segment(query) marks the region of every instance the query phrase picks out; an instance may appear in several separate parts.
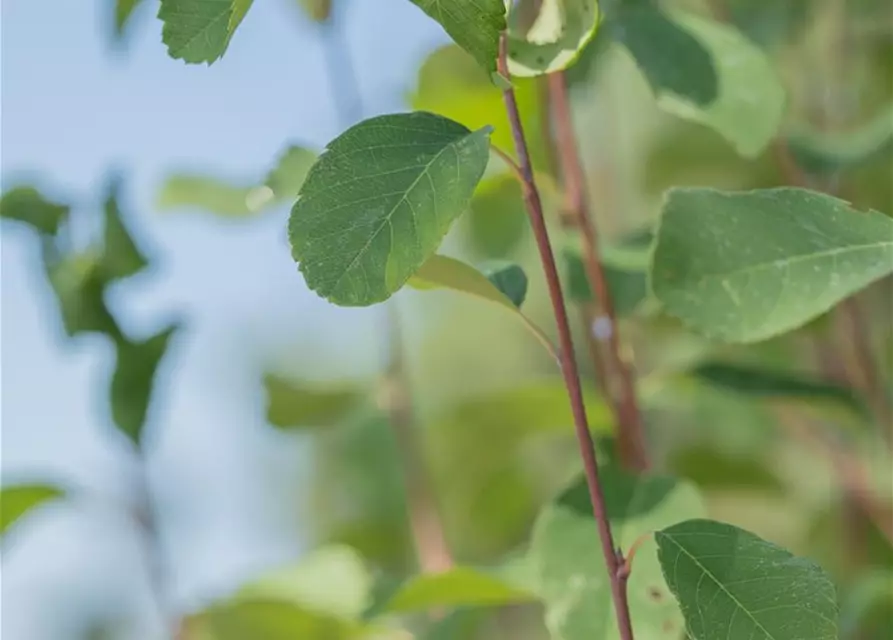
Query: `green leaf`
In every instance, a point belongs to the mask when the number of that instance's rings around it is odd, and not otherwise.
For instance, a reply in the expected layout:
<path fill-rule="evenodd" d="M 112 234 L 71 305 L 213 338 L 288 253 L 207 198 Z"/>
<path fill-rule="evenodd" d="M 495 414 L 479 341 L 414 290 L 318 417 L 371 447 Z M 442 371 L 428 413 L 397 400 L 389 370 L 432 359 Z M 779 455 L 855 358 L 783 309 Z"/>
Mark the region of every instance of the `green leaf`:
<path fill-rule="evenodd" d="M 676 116 L 703 124 L 716 130 L 734 145 L 739 154 L 748 157 L 757 157 L 774 137 L 780 125 L 785 106 L 784 88 L 767 55 L 734 28 L 702 17 L 676 12 L 667 17 L 648 5 L 636 5 L 616 19 L 614 26 L 615 36 L 628 48 L 652 86 L 660 108 Z"/>
<path fill-rule="evenodd" d="M 481 609 L 465 609 L 452 612 L 428 626 L 418 640 L 465 640 L 476 637 L 476 632 L 485 618 L 486 611 Z"/>
<path fill-rule="evenodd" d="M 402 613 L 436 608 L 479 607 L 502 606 L 530 602 L 535 599 L 534 594 L 509 582 L 502 576 L 492 571 L 467 567 L 455 567 L 441 573 L 417 575 L 404 582 L 384 607 L 384 611 L 390 613 Z"/>
<path fill-rule="evenodd" d="M 33 227 L 37 232 L 51 236 L 55 235 L 60 225 L 67 220 L 70 210 L 69 206 L 48 200 L 34 187 L 19 186 L 6 191 L 0 199 L 0 217 L 25 223 Z"/>
<path fill-rule="evenodd" d="M 184 624 L 191 634 L 203 640 L 247 640 L 252 639 L 275 640 L 294 640 L 298 638 L 317 638 L 329 640 L 344 640 L 357 637 L 356 626 L 341 620 L 309 611 L 289 602 L 272 599 L 256 599 L 252 600 L 237 600 L 216 605 L 201 613 L 189 617 Z"/>
<path fill-rule="evenodd" d="M 823 313 L 844 298 L 893 271 L 893 220 L 879 213 L 854 211 L 845 201 L 803 189 L 783 188 L 742 192 L 725 192 L 709 189 L 673 189 L 664 204 L 650 275 L 653 291 L 668 312 L 703 334 L 728 342 L 757 342 L 796 328 Z"/>
<path fill-rule="evenodd" d="M 510 30 L 508 42 L 508 68 L 512 76 L 532 77 L 560 71 L 572 65 L 595 36 L 601 17 L 596 0 L 543 0 L 537 19 L 525 34 Z"/>
<path fill-rule="evenodd" d="M 834 585 L 827 574 L 812 561 L 794 556 L 789 552 L 746 531 L 727 524 L 706 520 L 688 520 L 657 532 L 658 555 L 667 583 L 680 604 L 685 618 L 688 635 L 694 640 L 712 640 L 717 637 L 732 640 L 838 640 L 836 594 Z"/>
<path fill-rule="evenodd" d="M 818 379 L 792 373 L 751 366 L 711 361 L 700 364 L 689 372 L 691 376 L 700 381 L 718 388 L 754 397 L 769 399 L 796 399 L 811 404 L 824 402 L 839 405 L 861 416 L 866 416 L 868 410 L 862 398 L 852 389 Z"/>
<path fill-rule="evenodd" d="M 455 42 L 475 58 L 480 65 L 491 74 L 495 74 L 500 35 L 506 27 L 506 11 L 505 0 L 410 0 L 441 25 Z"/>
<path fill-rule="evenodd" d="M 105 218 L 104 241 L 103 250 L 99 266 L 100 276 L 104 282 L 126 278 L 139 272 L 147 266 L 148 262 L 135 243 L 123 221 L 118 202 L 120 187 L 120 180 L 116 178 L 111 181 L 104 207 Z"/>
<path fill-rule="evenodd" d="M 372 577 L 359 554 L 351 548 L 343 545 L 332 545 L 317 549 L 294 565 L 279 568 L 267 573 L 245 585 L 238 591 L 237 598 L 248 600 L 277 600 L 289 602 L 305 610 L 346 620 L 359 619 L 369 602 L 372 588 Z"/>
<path fill-rule="evenodd" d="M 403 285 L 436 250 L 453 221 L 465 210 L 489 160 L 489 129 L 482 129 L 473 133 L 458 123 L 426 112 L 378 116 L 355 125 L 333 141 L 309 173 L 290 216 L 289 235 L 293 254 L 310 289 L 341 306 L 365 306 L 386 300 Z"/>
<path fill-rule="evenodd" d="M 646 269 L 631 269 L 617 268 L 603 263 L 602 267 L 604 271 L 610 293 L 617 315 L 622 317 L 633 314 L 648 296 L 647 273 Z M 567 248 L 563 251 L 568 285 L 568 296 L 572 301 L 587 303 L 595 299 L 583 263 L 581 255 L 577 251 Z"/>
<path fill-rule="evenodd" d="M 306 13 L 313 21 L 322 23 L 327 21 L 331 15 L 332 5 L 332 0 L 299 0 L 299 4 L 302 6 Z"/>
<path fill-rule="evenodd" d="M 115 0 L 114 37 L 119 40 L 123 38 L 128 23 L 134 11 L 144 0 Z"/>
<path fill-rule="evenodd" d="M 225 52 L 236 29 L 252 4 L 253 0 L 162 0 L 158 16 L 164 23 L 162 37 L 171 57 L 192 64 L 206 63 L 211 64 L 220 58 Z"/>
<path fill-rule="evenodd" d="M 112 417 L 118 429 L 134 442 L 139 447 L 142 443 L 142 434 L 146 419 L 154 385 L 156 370 L 167 349 L 169 340 L 181 326 L 174 324 L 144 341 L 132 342 L 121 335 L 116 341 L 116 367 L 113 374 L 110 387 L 110 400 Z"/>
<path fill-rule="evenodd" d="M 865 125 L 853 131 L 829 133 L 823 133 L 807 130 L 794 131 L 787 139 L 790 150 L 798 166 L 810 172 L 818 174 L 828 174 L 852 168 L 878 160 L 888 159 L 893 151 L 893 105 L 890 105 Z"/>
<path fill-rule="evenodd" d="M 893 619 L 893 572 L 889 568 L 867 571 L 861 575 L 846 597 L 842 597 L 841 608 L 841 637 L 883 637 L 884 629 L 889 629 Z M 870 632 L 875 629 L 874 635 Z"/>
<path fill-rule="evenodd" d="M 483 180 L 472 198 L 470 209 L 465 218 L 467 222 L 466 232 L 471 249 L 481 256 L 488 258 L 506 258 L 520 243 L 528 230 L 527 215 L 523 202 L 520 185 L 516 177 L 508 173 Z M 494 132 L 494 145 L 497 138 Z"/>
<path fill-rule="evenodd" d="M 528 279 L 526 274 L 520 266 L 514 263 L 500 261 L 489 263 L 484 267 L 483 271 L 489 281 L 504 295 L 510 300 L 515 307 L 520 309 L 526 297 L 528 286 Z"/>
<path fill-rule="evenodd" d="M 541 513 L 534 527 L 530 551 L 537 571 L 541 595 L 546 605 L 546 623 L 553 637 L 568 640 L 600 640 L 619 637 L 606 568 L 600 545 L 585 479 L 581 477 Z M 682 636 L 683 619 L 661 575 L 653 540 L 641 537 L 682 518 L 701 516 L 703 508 L 699 495 L 691 486 L 668 477 L 628 475 L 609 465 L 601 471 L 608 513 L 616 544 L 626 551 L 637 541 L 641 544 L 634 556 L 633 569 L 628 583 L 629 605 L 637 640 L 660 640 Z"/>
<path fill-rule="evenodd" d="M 292 145 L 285 150 L 267 176 L 263 183 L 243 186 L 234 185 L 215 177 L 188 173 L 171 175 L 165 181 L 157 196 L 156 205 L 161 210 L 188 208 L 200 209 L 224 217 L 241 218 L 259 214 L 284 201 L 294 201 L 316 156 L 314 152 L 299 146 Z"/>
<path fill-rule="evenodd" d="M 5 536 L 13 525 L 29 512 L 49 501 L 62 497 L 65 493 L 60 488 L 47 484 L 23 484 L 3 487 L 0 493 L 0 536 Z"/>
<path fill-rule="evenodd" d="M 266 374 L 263 381 L 267 396 L 267 410 L 266 419 L 272 425 L 285 429 L 299 429 L 337 426 L 350 416 L 361 404 L 364 399 L 362 391 L 353 386 L 341 385 L 334 387 L 327 387 L 291 380 L 271 374 Z"/>
<path fill-rule="evenodd" d="M 101 333 L 114 337 L 120 335 L 120 331 L 104 300 L 104 290 L 106 282 L 101 271 L 101 253 L 95 249 L 80 253 L 73 253 L 57 261 L 53 259 L 45 248 L 44 253 L 44 266 L 48 279 L 57 299 L 65 331 L 70 337 L 83 333 Z"/>
<path fill-rule="evenodd" d="M 445 288 L 483 299 L 495 303 L 512 312 L 550 353 L 553 357 L 557 357 L 554 346 L 544 332 L 520 311 L 519 307 L 526 293 L 526 277 L 519 267 L 513 265 L 510 273 L 503 273 L 505 281 L 501 283 L 511 287 L 510 292 L 521 301 L 518 304 L 490 278 L 468 264 L 450 257 L 435 254 L 423 264 L 409 282 L 414 288 L 422 289 Z"/>

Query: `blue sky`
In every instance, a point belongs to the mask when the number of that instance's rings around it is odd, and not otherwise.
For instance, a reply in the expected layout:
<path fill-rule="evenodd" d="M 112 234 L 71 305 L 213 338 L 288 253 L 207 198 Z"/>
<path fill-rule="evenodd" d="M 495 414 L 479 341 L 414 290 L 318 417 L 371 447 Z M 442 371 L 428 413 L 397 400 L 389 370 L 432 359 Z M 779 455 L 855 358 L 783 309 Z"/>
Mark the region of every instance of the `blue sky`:
<path fill-rule="evenodd" d="M 366 374 L 375 368 L 373 332 L 361 330 L 375 321 L 375 312 L 332 308 L 307 292 L 288 254 L 284 236 L 285 210 L 249 224 L 220 223 L 206 216 L 154 211 L 153 198 L 165 174 L 176 169 L 208 170 L 236 180 L 257 178 L 289 142 L 320 147 L 343 128 L 329 93 L 319 31 L 295 11 L 296 0 L 257 0 L 223 60 L 210 67 L 185 65 L 166 56 L 154 0 L 140 8 L 126 52 L 114 52 L 108 35 L 112 0 L 2 0 L 2 102 L 0 139 L 3 185 L 34 180 L 49 193 L 74 200 L 82 217 L 97 211 L 109 169 L 125 172 L 124 205 L 132 227 L 157 265 L 113 293 L 110 302 L 133 336 L 148 335 L 176 315 L 188 323 L 166 359 L 151 419 L 150 479 L 166 516 L 162 531 L 172 572 L 171 599 L 185 609 L 236 585 L 245 576 L 301 553 L 299 523 L 271 494 L 272 487 L 299 486 L 309 467 L 298 446 L 263 429 L 258 373 L 267 362 L 289 363 L 321 377 Z M 116 610 L 138 622 L 143 638 L 161 637 L 149 600 L 140 541 L 118 506 L 134 477 L 127 448 L 111 429 L 105 398 L 112 352 L 99 338 L 65 341 L 38 264 L 37 247 L 26 230 L 4 224 L 0 257 L 2 280 L 2 479 L 48 478 L 78 489 L 76 500 L 46 510 L 13 534 L 15 547 L 4 554 L 2 572 L 2 633 L 9 640 L 68 638 L 85 615 Z M 354 60 L 367 115 L 401 109 L 423 54 L 447 40 L 440 28 L 405 0 L 352 0 L 344 3 L 342 26 Z"/>

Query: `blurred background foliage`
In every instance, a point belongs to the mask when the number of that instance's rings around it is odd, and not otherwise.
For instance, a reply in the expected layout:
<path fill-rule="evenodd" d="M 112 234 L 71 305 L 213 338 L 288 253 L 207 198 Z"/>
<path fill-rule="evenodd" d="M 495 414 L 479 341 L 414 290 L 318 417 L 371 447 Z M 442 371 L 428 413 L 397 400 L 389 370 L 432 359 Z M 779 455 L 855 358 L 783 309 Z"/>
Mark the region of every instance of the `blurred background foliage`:
<path fill-rule="evenodd" d="M 893 367 L 893 282 L 883 280 L 833 312 L 788 335 L 745 347 L 717 345 L 689 331 L 649 302 L 642 260 L 665 189 L 686 185 L 747 189 L 796 184 L 835 192 L 858 206 L 893 213 L 893 4 L 880 0 L 669 0 L 663 4 L 727 21 L 765 51 L 784 80 L 788 103 L 778 140 L 754 158 L 744 158 L 717 132 L 659 111 L 648 83 L 627 52 L 597 39 L 571 71 L 573 105 L 592 203 L 609 249 L 617 249 L 612 286 L 621 311 L 626 354 L 635 363 L 655 467 L 695 482 L 705 494 L 709 513 L 815 559 L 832 572 L 839 586 L 845 638 L 882 639 L 893 626 L 893 549 L 880 524 L 858 508 L 852 492 L 859 487 L 881 497 L 882 517 L 890 518 Z M 409 424 L 451 555 L 458 563 L 496 564 L 523 549 L 536 514 L 574 475 L 579 466 L 565 392 L 555 369 L 528 334 L 497 309 L 447 293 L 413 292 L 399 294 L 405 380 L 411 400 Z M 397 579 L 414 573 L 426 541 L 413 540 L 406 449 L 384 394 L 386 350 L 353 358 L 334 330 L 282 346 L 263 378 L 267 417 L 279 446 L 305 450 L 306 481 L 284 495 L 276 508 L 296 514 L 306 546 L 347 545 L 363 558 L 359 574 Z M 113 421 L 140 451 L 153 383 L 158 377 L 176 378 L 176 369 L 164 366 L 164 353 L 176 344 L 182 321 L 175 319 L 150 335 L 130 336 L 106 305 L 106 291 L 113 286 L 140 288 L 134 276 L 156 260 L 129 229 L 131 212 L 119 208 L 120 176 L 110 180 L 101 223 L 27 184 L 3 186 L 2 214 L 6 222 L 28 224 L 40 240 L 42 265 L 68 336 L 95 333 L 108 337 L 117 357 L 107 390 Z M 207 224 L 253 225 L 269 215 L 281 221 L 318 149 L 284 141 L 281 155 L 239 183 L 221 178 L 212 166 L 207 173 L 171 173 L 157 189 L 157 210 L 206 213 Z M 518 184 L 495 158 L 468 211 L 445 242 L 449 253 L 472 261 L 512 258 L 532 276 L 525 310 L 545 328 L 552 323 Z M 437 47 L 418 60 L 418 77 L 404 98 L 405 107 L 434 111 L 473 127 L 493 124 L 495 145 L 512 150 L 500 93 L 469 56 L 453 44 Z M 558 178 L 550 150 L 543 86 L 532 80 L 519 83 L 519 97 L 557 244 L 564 242 Z M 430 638 L 545 638 L 535 605 L 450 615 Z M 579 357 L 585 371 L 592 427 L 608 456 L 613 426 L 589 364 L 584 324 L 577 322 Z M 357 0 L 302 0 L 294 4 L 338 50 L 339 22 Z M 113 38 L 123 45 L 133 31 L 160 28 L 141 0 L 116 1 Z M 344 311 L 348 326 L 384 346 L 387 326 L 375 310 L 360 316 Z M 591 300 L 570 255 L 565 273 L 576 312 Z M 185 637 L 241 638 L 233 623 L 201 623 Z M 98 621 L 78 638 L 130 638 L 118 620 Z M 19 503 L 58 498 L 50 488 L 20 497 L 4 495 L 4 527 Z M 315 575 L 318 583 L 349 591 L 327 560 Z M 335 101 L 351 101 L 350 69 L 340 69 Z M 165 510 L 148 508 L 150 521 L 165 519 Z M 853 473 L 867 483 L 853 488 Z"/>

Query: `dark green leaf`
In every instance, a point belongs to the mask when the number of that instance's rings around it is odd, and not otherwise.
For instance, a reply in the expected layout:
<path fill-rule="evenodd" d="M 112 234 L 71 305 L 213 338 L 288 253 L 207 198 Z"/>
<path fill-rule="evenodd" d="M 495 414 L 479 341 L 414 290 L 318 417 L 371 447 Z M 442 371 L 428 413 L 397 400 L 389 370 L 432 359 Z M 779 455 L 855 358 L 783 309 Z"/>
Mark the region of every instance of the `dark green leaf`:
<path fill-rule="evenodd" d="M 865 125 L 853 131 L 829 133 L 820 133 L 813 131 L 797 131 L 788 136 L 788 145 L 798 166 L 813 173 L 822 174 L 832 173 L 885 159 L 889 160 L 893 147 L 893 106 L 889 106 Z"/>
<path fill-rule="evenodd" d="M 791 373 L 756 367 L 718 362 L 706 362 L 695 367 L 690 373 L 694 378 L 719 388 L 751 396 L 770 399 L 796 399 L 811 403 L 824 401 L 841 405 L 860 415 L 865 415 L 867 409 L 863 400 L 852 389 L 817 379 Z"/>
<path fill-rule="evenodd" d="M 504 0 L 410 0 L 441 25 L 454 41 L 475 58 L 479 64 L 491 74 L 495 74 L 500 34 L 506 27 L 506 8 Z"/>
<path fill-rule="evenodd" d="M 252 600 L 238 600 L 217 605 L 186 620 L 186 628 L 203 640 L 295 640 L 299 638 L 334 640 L 345 640 L 356 637 L 356 626 L 335 618 L 306 610 L 290 602 L 271 599 L 256 599 Z"/>
<path fill-rule="evenodd" d="M 830 309 L 834 304 L 893 271 L 893 220 L 875 211 L 858 212 L 837 198 L 801 189 L 784 188 L 743 192 L 725 192 L 709 189 L 673 189 L 665 201 L 650 273 L 653 292 L 668 312 L 705 335 L 729 342 L 757 342 L 796 328 Z"/>
<path fill-rule="evenodd" d="M 379 116 L 359 123 L 331 142 L 309 173 L 290 215 L 289 230 L 292 254 L 311 289 L 338 305 L 364 306 L 387 300 L 433 255 L 453 221 L 465 210 L 489 160 L 489 129 L 482 129 L 474 133 L 457 123 L 427 112 Z"/>
<path fill-rule="evenodd" d="M 144 0 L 114 0 L 115 6 L 114 34 L 116 39 L 123 38 L 127 25 L 134 11 Z"/>
<path fill-rule="evenodd" d="M 622 317 L 633 314 L 648 296 L 647 273 L 646 269 L 628 269 L 612 267 L 603 263 L 603 268 L 612 300 L 617 314 Z M 594 298 L 581 256 L 576 250 L 565 249 L 563 253 L 565 259 L 568 288 L 568 297 L 575 302 L 592 302 Z"/>
<path fill-rule="evenodd" d="M 120 180 L 116 178 L 111 182 L 104 207 L 105 217 L 104 242 L 103 251 L 99 266 L 101 279 L 105 282 L 130 277 L 143 269 L 149 264 L 137 246 L 124 223 L 118 203 L 120 188 Z"/>
<path fill-rule="evenodd" d="M 358 408 L 364 399 L 362 391 L 353 386 L 327 387 L 291 380 L 267 373 L 264 377 L 264 385 L 267 395 L 267 420 L 270 424 L 280 428 L 297 429 L 338 426 Z"/>
<path fill-rule="evenodd" d="M 40 192 L 31 187 L 20 186 L 6 191 L 0 199 L 0 217 L 23 222 L 31 226 L 40 233 L 48 235 L 55 235 L 60 225 L 67 219 L 70 210 L 69 206 L 47 200 Z"/>
<path fill-rule="evenodd" d="M 535 595 L 508 580 L 495 571 L 468 567 L 455 567 L 444 572 L 436 574 L 423 574 L 409 579 L 395 592 L 384 608 L 384 612 L 397 613 L 440 608 L 500 606 L 530 602 L 535 599 Z"/>
<path fill-rule="evenodd" d="M 689 520 L 656 532 L 659 560 L 669 587 L 681 605 L 689 637 L 695 640 L 713 640 L 718 637 L 732 640 L 838 640 L 836 592 L 834 585 L 826 573 L 817 565 L 732 525 L 706 520 Z"/>
<path fill-rule="evenodd" d="M 5 486 L 0 493 L 0 536 L 5 536 L 12 526 L 21 518 L 34 509 L 47 502 L 58 498 L 64 495 L 63 491 L 57 487 L 47 484 L 19 484 L 21 485 Z"/>
<path fill-rule="evenodd" d="M 508 41 L 508 67 L 512 76 L 531 77 L 560 71 L 574 64 L 584 49 L 591 41 L 602 18 L 596 0 L 543 0 L 534 23 L 523 34 L 516 29 L 510 29 Z"/>
<path fill-rule="evenodd" d="M 346 546 L 332 545 L 317 549 L 294 565 L 279 568 L 265 574 L 242 587 L 238 593 L 238 599 L 255 600 L 269 599 L 289 602 L 305 610 L 345 620 L 357 620 L 368 604 L 372 587 L 372 578 L 362 559 L 356 551 Z"/>
<path fill-rule="evenodd" d="M 526 274 L 520 266 L 514 263 L 502 262 L 494 262 L 486 264 L 483 270 L 489 281 L 514 304 L 517 308 L 521 307 L 526 297 L 528 286 L 528 279 Z"/>
<path fill-rule="evenodd" d="M 180 328 L 178 324 L 174 324 L 144 341 L 133 342 L 122 336 L 116 340 L 116 367 L 111 381 L 110 398 L 112 417 L 118 429 L 140 447 L 142 441 L 143 429 L 151 399 L 157 368 L 167 349 L 169 339 Z"/>
<path fill-rule="evenodd" d="M 569 640 L 599 640 L 619 638 L 605 562 L 597 538 L 597 532 L 585 479 L 581 478 L 543 510 L 535 524 L 530 551 L 537 571 L 541 594 L 546 606 L 546 623 L 554 638 Z M 683 629 L 682 617 L 661 575 L 653 540 L 640 541 L 641 536 L 683 518 L 700 516 L 704 510 L 699 495 L 691 486 L 667 477 L 630 476 L 610 466 L 601 472 L 608 512 L 616 544 L 626 551 L 638 540 L 641 544 L 634 557 L 634 568 L 628 583 L 629 603 L 636 639 L 647 640 L 681 637 Z"/>
<path fill-rule="evenodd" d="M 51 286 L 56 296 L 65 330 L 70 337 L 83 333 L 102 333 L 114 337 L 120 336 L 120 331 L 104 300 L 105 281 L 101 272 L 101 253 L 95 249 L 83 253 L 71 254 L 58 261 L 54 261 L 44 249 L 44 265 Z"/>
<path fill-rule="evenodd" d="M 236 29 L 241 22 L 254 0 L 162 0 L 158 16 L 163 22 L 163 41 L 167 46 L 169 55 L 173 58 L 182 60 L 187 63 L 212 63 L 220 58 L 225 52 Z"/>

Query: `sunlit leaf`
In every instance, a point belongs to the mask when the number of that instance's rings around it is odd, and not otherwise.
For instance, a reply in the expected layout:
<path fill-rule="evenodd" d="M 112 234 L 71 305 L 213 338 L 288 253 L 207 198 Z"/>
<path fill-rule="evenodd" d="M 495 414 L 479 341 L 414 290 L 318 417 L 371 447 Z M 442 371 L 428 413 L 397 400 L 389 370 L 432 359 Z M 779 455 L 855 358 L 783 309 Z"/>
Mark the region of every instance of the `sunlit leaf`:
<path fill-rule="evenodd" d="M 893 153 L 893 104 L 884 109 L 870 121 L 854 131 L 826 133 L 804 130 L 794 132 L 788 136 L 788 145 L 799 167 L 814 173 L 831 173 L 890 157 Z"/>
<path fill-rule="evenodd" d="M 330 427 L 339 425 L 359 407 L 364 399 L 362 390 L 350 385 L 326 386 L 288 379 L 267 373 L 264 377 L 264 385 L 267 396 L 267 421 L 274 426 L 286 429 L 298 429 L 318 427 Z"/>
<path fill-rule="evenodd" d="M 147 340 L 134 342 L 122 336 L 116 340 L 116 364 L 110 387 L 110 401 L 112 417 L 118 429 L 134 442 L 138 447 L 142 444 L 143 428 L 145 424 L 154 386 L 157 368 L 166 351 L 170 339 L 179 328 L 179 324 L 173 324 Z"/>
<path fill-rule="evenodd" d="M 594 37 L 601 18 L 596 0 L 543 0 L 537 19 L 525 34 L 510 29 L 508 44 L 508 67 L 512 76 L 531 77 L 556 72 L 571 66 Z"/>
<path fill-rule="evenodd" d="M 58 487 L 47 484 L 21 484 L 3 487 L 0 493 L 0 536 L 5 536 L 12 526 L 24 516 L 45 503 L 63 496 L 64 492 Z"/>
<path fill-rule="evenodd" d="M 541 594 L 546 606 L 546 623 L 553 637 L 568 640 L 598 640 L 619 638 L 619 634 L 613 608 L 609 581 L 585 479 L 581 478 L 542 511 L 534 528 L 530 550 L 537 571 Z M 629 604 L 636 639 L 661 640 L 672 637 L 681 637 L 684 628 L 682 616 L 661 575 L 653 539 L 640 539 L 654 530 L 685 518 L 702 516 L 703 507 L 698 493 L 690 486 L 667 477 L 649 476 L 634 477 L 609 466 L 601 472 L 607 507 L 616 545 L 627 552 L 636 541 L 640 542 L 633 560 L 633 570 L 628 583 Z"/>
<path fill-rule="evenodd" d="M 357 124 L 330 143 L 308 175 L 289 219 L 289 234 L 293 254 L 310 289 L 342 306 L 365 306 L 386 300 L 403 285 L 437 249 L 452 222 L 465 210 L 489 160 L 489 129 L 472 132 L 459 124 L 427 112 L 378 116 Z"/>
<path fill-rule="evenodd" d="M 0 199 L 0 217 L 25 223 L 31 226 L 40 233 L 48 235 L 55 235 L 60 225 L 67 219 L 70 210 L 69 206 L 48 200 L 34 187 L 20 186 L 5 191 Z"/>
<path fill-rule="evenodd" d="M 385 605 L 384 612 L 399 613 L 440 608 L 501 606 L 529 602 L 535 600 L 535 595 L 509 581 L 503 576 L 490 570 L 467 567 L 455 567 L 442 573 L 417 575 L 405 581 Z"/>
<path fill-rule="evenodd" d="M 194 64 L 203 63 L 212 64 L 224 54 L 236 29 L 252 4 L 253 0 L 162 0 L 158 16 L 163 23 L 162 39 L 167 46 L 170 57 Z"/>
<path fill-rule="evenodd" d="M 104 300 L 105 281 L 101 272 L 101 252 L 94 249 L 81 253 L 73 253 L 57 261 L 49 259 L 47 251 L 44 252 L 45 269 L 58 303 L 65 331 L 70 336 L 86 333 L 98 332 L 114 337 L 121 333 Z"/>
<path fill-rule="evenodd" d="M 667 311 L 701 333 L 728 342 L 756 342 L 796 328 L 823 313 L 844 298 L 893 271 L 893 220 L 879 213 L 857 211 L 833 197 L 801 189 L 783 188 L 742 192 L 723 192 L 710 189 L 673 189 L 664 204 L 650 275 L 653 290 Z"/>
<path fill-rule="evenodd" d="M 314 550 L 295 564 L 275 569 L 262 575 L 242 587 L 237 594 L 240 599 L 255 600 L 269 599 L 287 601 L 309 611 L 349 620 L 358 619 L 368 604 L 372 586 L 372 578 L 363 560 L 356 551 L 346 546 L 332 545 Z"/>
<path fill-rule="evenodd" d="M 477 62 L 492 75 L 496 72 L 496 64 L 500 34 L 506 27 L 506 8 L 504 0 L 410 0 L 432 18 L 437 21 L 457 44 L 474 57 Z"/>
<path fill-rule="evenodd" d="M 132 276 L 145 268 L 148 264 L 147 260 L 134 241 L 124 222 L 119 205 L 120 189 L 120 180 L 116 177 L 111 181 L 104 206 L 105 221 L 103 250 L 100 265 L 101 277 L 106 282 Z"/>
<path fill-rule="evenodd" d="M 838 640 L 836 590 L 829 576 L 816 564 L 806 559 L 795 557 L 791 553 L 748 532 L 728 524 L 706 520 L 688 520 L 657 532 L 658 555 L 667 583 L 681 606 L 686 622 L 687 634 L 694 640 L 712 640 L 718 637 L 734 640 Z"/>
<path fill-rule="evenodd" d="M 223 217 L 241 218 L 256 215 L 281 202 L 294 200 L 316 156 L 313 152 L 303 147 L 292 145 L 285 150 L 267 176 L 263 183 L 255 184 L 244 183 L 236 184 L 212 176 L 188 173 L 174 174 L 166 179 L 157 196 L 156 205 L 161 210 L 179 209 L 183 208 L 203 210 Z"/>
<path fill-rule="evenodd" d="M 410 286 L 420 289 L 445 288 L 483 299 L 499 305 L 515 314 L 550 353 L 554 356 L 555 352 L 550 340 L 540 329 L 519 310 L 519 305 L 490 278 L 468 264 L 450 257 L 436 254 L 427 260 L 410 280 Z M 523 291 L 526 295 L 526 276 L 516 270 L 521 268 L 515 266 L 511 271 L 515 274 L 509 277 L 505 271 L 503 275 L 512 282 L 501 283 L 510 285 L 512 294 L 523 302 L 521 282 L 522 276 L 524 281 Z"/>
<path fill-rule="evenodd" d="M 251 639 L 278 640 L 293 640 L 297 638 L 324 638 L 328 640 L 346 640 L 357 636 L 357 625 L 329 616 L 308 611 L 290 602 L 272 599 L 260 599 L 248 600 L 238 599 L 231 602 L 220 603 L 187 619 L 184 626 L 189 629 L 190 637 L 194 634 L 202 640 L 247 640 Z"/>

